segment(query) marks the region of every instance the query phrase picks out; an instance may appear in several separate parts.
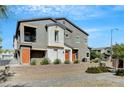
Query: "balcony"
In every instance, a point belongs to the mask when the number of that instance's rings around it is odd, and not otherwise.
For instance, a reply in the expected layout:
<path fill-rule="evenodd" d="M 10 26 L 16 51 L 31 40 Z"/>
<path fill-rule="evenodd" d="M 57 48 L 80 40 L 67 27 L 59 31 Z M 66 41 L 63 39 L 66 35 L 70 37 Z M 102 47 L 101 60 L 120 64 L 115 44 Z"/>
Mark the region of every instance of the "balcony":
<path fill-rule="evenodd" d="M 27 42 L 35 42 L 36 41 L 36 37 L 34 36 L 24 36 L 24 41 Z"/>
<path fill-rule="evenodd" d="M 24 41 L 27 42 L 35 42 L 36 40 L 36 28 L 30 27 L 25 26 L 24 29 Z"/>

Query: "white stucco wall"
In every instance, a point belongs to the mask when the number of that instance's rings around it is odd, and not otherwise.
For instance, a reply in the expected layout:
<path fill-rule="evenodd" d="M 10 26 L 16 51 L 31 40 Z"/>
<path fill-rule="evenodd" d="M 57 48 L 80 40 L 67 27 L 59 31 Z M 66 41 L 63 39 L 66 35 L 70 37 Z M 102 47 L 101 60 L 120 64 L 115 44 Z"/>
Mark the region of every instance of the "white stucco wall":
<path fill-rule="evenodd" d="M 53 63 L 54 60 L 58 58 L 59 59 L 64 63 L 65 59 L 65 50 L 69 50 L 70 62 L 72 62 L 72 49 L 66 46 L 65 45 L 63 49 L 59 48 L 49 48 L 47 50 L 47 57 L 49 58 L 52 63 Z M 54 50 L 56 49 L 56 51 Z"/>
<path fill-rule="evenodd" d="M 56 59 L 58 58 L 59 59 L 63 62 L 64 62 L 64 49 L 57 49 L 57 51 L 55 51 L 55 48 L 48 48 L 47 51 L 47 56 L 51 61 L 52 62 Z"/>
<path fill-rule="evenodd" d="M 58 26 L 50 26 L 52 27 L 48 27 L 48 46 L 64 46 L 64 30 Z M 59 41 L 57 42 L 55 42 L 55 30 L 59 31 Z"/>

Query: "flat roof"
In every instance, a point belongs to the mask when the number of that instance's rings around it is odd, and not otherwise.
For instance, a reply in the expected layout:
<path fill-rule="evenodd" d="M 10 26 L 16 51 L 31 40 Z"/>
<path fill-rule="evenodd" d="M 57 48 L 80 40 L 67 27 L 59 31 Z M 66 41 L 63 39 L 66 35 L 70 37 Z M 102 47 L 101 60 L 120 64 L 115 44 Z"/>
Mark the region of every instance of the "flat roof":
<path fill-rule="evenodd" d="M 21 22 L 29 22 L 34 21 L 47 20 L 51 20 L 56 23 L 58 23 L 57 20 L 64 20 L 68 22 L 76 28 L 88 36 L 90 34 L 87 33 L 76 25 L 71 22 L 71 21 L 66 18 L 36 18 L 32 19 L 27 19 L 21 20 L 17 22 L 16 32 L 15 36 L 17 33 L 18 29 Z"/>

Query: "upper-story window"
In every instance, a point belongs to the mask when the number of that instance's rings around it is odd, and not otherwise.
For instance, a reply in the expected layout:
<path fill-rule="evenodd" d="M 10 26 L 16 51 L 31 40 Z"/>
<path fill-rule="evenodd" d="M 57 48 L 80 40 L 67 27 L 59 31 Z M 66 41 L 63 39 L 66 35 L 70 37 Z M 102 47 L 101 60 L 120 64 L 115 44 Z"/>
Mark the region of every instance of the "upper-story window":
<path fill-rule="evenodd" d="M 65 21 L 63 21 L 63 24 L 65 24 Z"/>
<path fill-rule="evenodd" d="M 65 38 L 69 38 L 69 34 L 67 33 L 65 33 Z"/>
<path fill-rule="evenodd" d="M 15 38 L 17 38 L 17 42 L 21 41 L 20 40 L 20 29 L 17 33 L 17 37 Z"/>
<path fill-rule="evenodd" d="M 35 42 L 36 40 L 36 28 L 32 27 L 24 26 L 24 41 L 27 42 Z"/>
<path fill-rule="evenodd" d="M 89 53 L 87 53 L 87 57 L 89 57 Z"/>
<path fill-rule="evenodd" d="M 80 36 L 76 36 L 75 39 L 75 43 L 80 43 Z"/>
<path fill-rule="evenodd" d="M 85 37 L 85 41 L 84 41 L 87 46 L 87 39 Z"/>
<path fill-rule="evenodd" d="M 54 39 L 55 37 L 55 42 L 59 42 L 59 31 L 57 30 L 55 30 L 55 35 Z"/>

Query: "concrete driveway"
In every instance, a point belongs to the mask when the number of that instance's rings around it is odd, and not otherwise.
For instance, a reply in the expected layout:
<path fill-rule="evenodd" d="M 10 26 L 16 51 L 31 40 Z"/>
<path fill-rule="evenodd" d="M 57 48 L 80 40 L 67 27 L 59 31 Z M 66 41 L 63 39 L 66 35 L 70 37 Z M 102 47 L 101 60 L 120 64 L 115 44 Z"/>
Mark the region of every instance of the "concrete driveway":
<path fill-rule="evenodd" d="M 11 67 L 11 72 L 13 72 L 16 74 L 13 77 L 9 78 L 9 80 L 7 82 L 3 83 L 0 84 L 0 86 L 12 86 L 17 87 L 15 86 L 24 87 L 24 86 L 31 87 L 117 87 L 124 86 L 124 77 L 122 77 L 114 76 L 113 73 L 109 73 L 95 74 L 89 74 L 85 73 L 85 69 L 86 70 L 88 66 L 91 66 L 95 64 L 83 63 L 81 64 L 64 64 L 54 65 L 30 66 L 23 66 Z"/>

